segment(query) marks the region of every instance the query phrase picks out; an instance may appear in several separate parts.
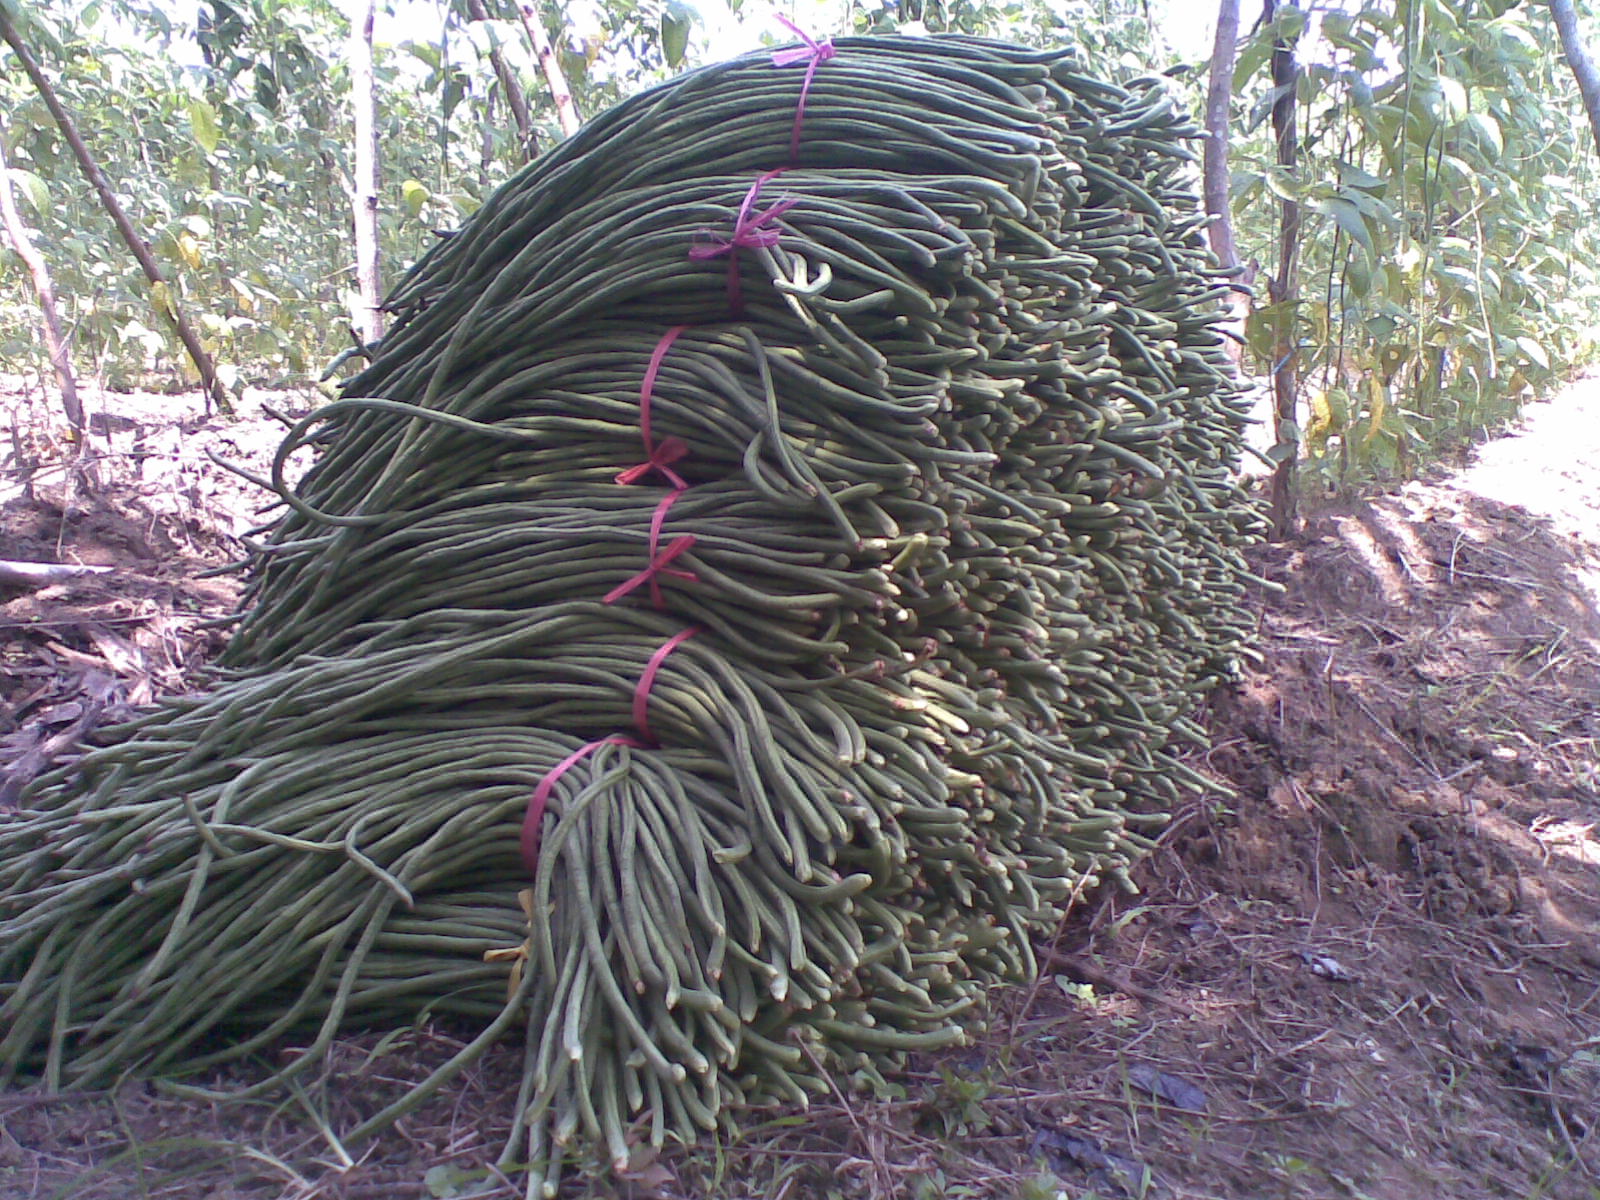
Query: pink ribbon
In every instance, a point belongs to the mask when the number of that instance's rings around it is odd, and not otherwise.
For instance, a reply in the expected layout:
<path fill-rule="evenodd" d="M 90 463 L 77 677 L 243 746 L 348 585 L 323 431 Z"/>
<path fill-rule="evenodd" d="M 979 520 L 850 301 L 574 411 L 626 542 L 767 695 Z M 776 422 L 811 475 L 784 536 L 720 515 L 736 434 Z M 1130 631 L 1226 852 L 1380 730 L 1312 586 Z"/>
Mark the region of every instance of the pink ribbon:
<path fill-rule="evenodd" d="M 659 551 L 660 537 L 667 512 L 685 490 L 680 488 L 668 493 L 657 506 L 652 518 L 649 547 L 650 561 L 646 568 L 605 595 L 602 602 L 609 605 L 624 597 L 645 582 L 650 583 L 652 604 L 659 609 L 665 607 L 658 579 L 663 574 L 683 579 L 693 580 L 697 578 L 691 570 L 668 569 L 670 563 L 693 546 L 696 540 L 695 535 L 683 535 L 673 540 L 665 551 Z"/>
<path fill-rule="evenodd" d="M 523 863 L 531 877 L 537 874 L 538 856 L 542 822 L 548 801 L 555 784 L 563 774 L 599 747 L 610 744 L 644 748 L 644 743 L 627 735 L 612 735 L 585 744 L 569 755 L 542 778 L 530 800 L 521 831 L 520 846 Z"/>
<path fill-rule="evenodd" d="M 780 231 L 764 227 L 798 202 L 792 199 L 780 201 L 761 213 L 752 215 L 752 210 L 763 185 L 784 172 L 781 168 L 763 173 L 756 178 L 740 207 L 732 237 L 708 246 L 696 246 L 689 251 L 689 258 L 696 260 L 705 260 L 728 254 L 729 260 L 727 285 L 731 308 L 736 318 L 743 315 L 742 293 L 740 284 L 738 255 L 734 252 L 740 247 L 770 247 L 778 243 Z"/>
<path fill-rule="evenodd" d="M 798 165 L 799 142 L 807 99 L 812 82 L 819 65 L 835 56 L 836 50 L 830 37 L 818 43 L 786 17 L 778 14 L 777 19 L 804 43 L 804 47 L 774 52 L 771 57 L 774 66 L 785 67 L 806 61 L 808 65 L 798 104 L 791 137 L 789 162 L 791 166 Z"/>
<path fill-rule="evenodd" d="M 698 627 L 690 627 L 675 635 L 656 650 L 650 659 L 635 688 L 632 713 L 634 725 L 649 746 L 657 743 L 649 728 L 648 719 L 648 708 L 649 694 L 658 673 L 666 658 L 681 644 L 699 632 Z"/>
<path fill-rule="evenodd" d="M 687 488 L 687 482 L 671 469 L 670 465 L 686 456 L 690 450 L 680 438 L 668 437 L 658 445 L 653 440 L 651 417 L 651 403 L 654 386 L 664 359 L 670 347 L 687 326 L 679 325 L 671 328 L 663 335 L 653 352 L 643 379 L 640 395 L 640 419 L 642 436 L 647 456 L 644 462 L 620 472 L 615 479 L 618 484 L 629 485 L 635 483 L 652 470 L 660 471 L 673 487 L 680 491 Z"/>

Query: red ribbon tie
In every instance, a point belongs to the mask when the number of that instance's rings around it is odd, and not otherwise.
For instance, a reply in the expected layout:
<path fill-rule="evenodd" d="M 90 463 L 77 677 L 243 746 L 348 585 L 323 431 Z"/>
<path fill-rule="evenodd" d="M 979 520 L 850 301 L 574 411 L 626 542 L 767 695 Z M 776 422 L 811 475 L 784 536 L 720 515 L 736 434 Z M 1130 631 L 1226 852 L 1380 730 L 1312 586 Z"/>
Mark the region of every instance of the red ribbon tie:
<path fill-rule="evenodd" d="M 648 717 L 648 704 L 650 691 L 657 675 L 666 658 L 681 644 L 699 632 L 698 627 L 689 627 L 672 637 L 653 653 L 635 688 L 632 713 L 634 725 L 649 746 L 657 744 L 649 728 Z"/>
<path fill-rule="evenodd" d="M 659 609 L 666 607 L 657 577 L 663 574 L 683 579 L 693 580 L 697 578 L 691 570 L 668 569 L 670 563 L 693 546 L 696 540 L 695 535 L 682 535 L 674 539 L 663 552 L 659 549 L 661 534 L 667 513 L 685 489 L 677 489 L 666 494 L 657 506 L 652 518 L 649 543 L 650 563 L 644 570 L 613 589 L 602 598 L 605 604 L 612 604 L 646 582 L 650 583 L 652 604 Z"/>

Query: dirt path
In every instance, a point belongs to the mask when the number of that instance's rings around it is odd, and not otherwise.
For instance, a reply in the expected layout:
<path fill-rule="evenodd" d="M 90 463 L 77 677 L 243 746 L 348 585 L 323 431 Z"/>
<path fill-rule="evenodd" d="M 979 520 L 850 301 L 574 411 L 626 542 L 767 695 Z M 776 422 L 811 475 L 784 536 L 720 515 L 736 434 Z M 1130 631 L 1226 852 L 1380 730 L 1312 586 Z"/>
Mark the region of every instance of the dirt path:
<path fill-rule="evenodd" d="M 748 1128 L 713 1157 L 672 1155 L 594 1193 L 647 1197 L 1164 1197 L 1168 1200 L 1600 1198 L 1600 538 L 1600 378 L 1530 410 L 1524 430 L 1489 444 L 1463 472 L 1317 513 L 1297 542 L 1262 551 L 1259 570 L 1285 591 L 1262 595 L 1261 664 L 1212 708 L 1215 748 L 1195 764 L 1230 785 L 1178 812 L 1161 853 L 1140 871 L 1140 895 L 1099 897 L 1043 951 L 1050 968 L 1037 986 L 998 994 L 992 1030 L 973 1047 L 916 1065 L 885 1094 L 845 1091 L 843 1103 L 815 1105 L 804 1120 Z M 213 646 L 200 622 L 232 605 L 232 586 L 194 576 L 233 555 L 257 496 L 209 466 L 205 446 L 261 467 L 278 430 L 269 416 L 227 430 L 191 414 L 173 437 L 140 401 L 109 405 L 113 484 L 101 506 L 63 497 L 40 450 L 31 488 L 0 495 L 0 557 L 56 556 L 117 566 L 117 575 L 0 598 L 0 762 L 15 762 L 84 717 L 177 686 Z M 426 1023 L 395 1035 L 350 1037 L 298 1099 L 228 1106 L 169 1100 L 137 1082 L 95 1097 L 0 1094 L 0 1197 L 413 1197 L 460 1195 L 488 1179 L 517 1064 L 498 1061 L 358 1156 L 327 1136 L 440 1061 L 463 1032 Z"/>
<path fill-rule="evenodd" d="M 1583 1198 L 1600 1195 L 1600 752 L 1600 379 L 1589 379 L 1530 411 L 1521 430 L 1488 444 L 1462 472 L 1317 514 L 1297 543 L 1265 552 L 1262 571 L 1287 589 L 1263 603 L 1263 664 L 1215 706 L 1210 768 L 1233 784 L 1238 796 L 1180 814 L 1166 854 L 1148 865 L 1141 897 L 1113 900 L 1062 938 L 1078 968 L 1065 1003 L 1034 1005 L 1020 1021 L 1030 1048 L 1051 1030 L 1074 1047 L 1064 1054 L 1026 1056 L 1022 1080 L 1077 1079 L 1088 1086 L 1058 1117 L 1108 1151 L 1147 1165 L 1168 1197 Z M 1198 1085 L 1207 1098 L 1203 1114 L 1152 1099 L 1138 1081 L 1153 1070 Z M 1058 1175 L 1087 1183 L 1082 1156 L 1057 1155 Z M 1161 997 L 1136 1003 L 1111 979 Z"/>

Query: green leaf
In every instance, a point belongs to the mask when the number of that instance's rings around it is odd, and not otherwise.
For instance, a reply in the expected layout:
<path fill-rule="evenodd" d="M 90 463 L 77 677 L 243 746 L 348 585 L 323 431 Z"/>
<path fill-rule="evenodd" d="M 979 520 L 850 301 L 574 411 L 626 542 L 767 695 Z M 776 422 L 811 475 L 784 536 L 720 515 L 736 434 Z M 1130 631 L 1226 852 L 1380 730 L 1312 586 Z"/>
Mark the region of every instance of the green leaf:
<path fill-rule="evenodd" d="M 1274 167 L 1265 172 L 1264 181 L 1268 189 L 1280 199 L 1288 201 L 1299 201 L 1304 199 L 1304 187 L 1282 167 Z"/>
<path fill-rule="evenodd" d="M 1543 347 L 1533 338 L 1526 336 L 1518 336 L 1515 343 L 1528 357 L 1542 368 L 1548 370 L 1550 366 L 1550 361 Z"/>
<path fill-rule="evenodd" d="M 1370 253 L 1374 252 L 1374 246 L 1370 230 L 1364 217 L 1357 205 L 1351 201 L 1341 196 L 1334 196 L 1321 201 L 1318 206 L 1319 210 L 1332 217 L 1341 229 L 1354 241 Z"/>
<path fill-rule="evenodd" d="M 1380 194 L 1387 190 L 1388 182 L 1384 179 L 1368 172 L 1353 163 L 1343 159 L 1336 159 L 1340 183 L 1346 188 L 1357 189 Z"/>
<path fill-rule="evenodd" d="M 661 37 L 664 55 L 668 66 L 675 68 L 680 65 L 686 55 L 689 36 L 693 23 L 693 11 L 680 0 L 670 0 L 663 14 L 661 24 Z"/>
<path fill-rule="evenodd" d="M 214 153 L 220 144 L 221 133 L 215 109 L 207 102 L 201 99 L 190 100 L 189 107 L 192 133 L 196 142 L 207 155 Z"/>
<path fill-rule="evenodd" d="M 33 172 L 19 168 L 10 168 L 8 173 L 12 183 L 18 187 L 29 206 L 37 214 L 42 213 L 49 207 L 49 198 L 47 186 L 42 178 Z"/>
<path fill-rule="evenodd" d="M 1265 451 L 1265 457 L 1275 465 L 1281 464 L 1296 457 L 1299 445 L 1298 441 L 1288 440 L 1278 442 Z"/>
<path fill-rule="evenodd" d="M 425 205 L 431 197 L 431 193 L 427 187 L 417 180 L 408 178 L 401 185 L 403 202 L 409 217 L 417 218 Z"/>
<path fill-rule="evenodd" d="M 1461 83 L 1444 75 L 1439 75 L 1437 81 L 1444 104 L 1444 110 L 1447 120 L 1460 120 L 1466 116 L 1469 106 L 1467 92 Z"/>
<path fill-rule="evenodd" d="M 1298 40 L 1307 28 L 1309 21 L 1309 14 L 1295 5 L 1286 5 L 1278 8 L 1274 17 L 1267 30 L 1276 39 L 1292 43 Z"/>
<path fill-rule="evenodd" d="M 468 1170 L 454 1164 L 441 1164 L 430 1168 L 425 1172 L 423 1182 L 430 1196 L 437 1200 L 453 1200 L 467 1195 L 475 1190 L 474 1185 L 489 1177 L 486 1170 Z"/>
<path fill-rule="evenodd" d="M 1474 271 L 1462 266 L 1441 264 L 1434 267 L 1434 274 L 1439 277 L 1456 283 L 1471 292 L 1477 292 L 1480 281 Z"/>
<path fill-rule="evenodd" d="M 439 48 L 431 43 L 415 41 L 408 41 L 402 44 L 402 48 L 408 51 L 415 57 L 436 72 L 441 68 L 442 60 Z"/>
<path fill-rule="evenodd" d="M 1245 333 L 1247 345 L 1258 358 L 1268 363 L 1292 343 L 1300 301 L 1284 301 L 1258 307 L 1251 312 L 1245 321 Z"/>
<path fill-rule="evenodd" d="M 1236 59 L 1232 83 L 1233 91 L 1237 94 L 1243 90 L 1243 86 L 1270 61 L 1272 46 L 1271 39 L 1264 36 L 1257 36 L 1246 43 Z"/>
<path fill-rule="evenodd" d="M 1493 159 L 1503 156 L 1505 150 L 1504 137 L 1500 124 L 1492 115 L 1482 112 L 1473 112 L 1466 119 L 1466 124 L 1474 130 L 1485 150 Z"/>
<path fill-rule="evenodd" d="M 1382 315 L 1367 317 L 1364 323 L 1367 330 L 1376 340 L 1382 341 L 1390 338 L 1399 324 L 1393 317 Z"/>
<path fill-rule="evenodd" d="M 1345 293 L 1348 298 L 1357 302 L 1365 300 L 1371 291 L 1372 273 L 1364 261 L 1360 261 L 1360 256 L 1351 256 L 1345 265 L 1344 272 Z"/>

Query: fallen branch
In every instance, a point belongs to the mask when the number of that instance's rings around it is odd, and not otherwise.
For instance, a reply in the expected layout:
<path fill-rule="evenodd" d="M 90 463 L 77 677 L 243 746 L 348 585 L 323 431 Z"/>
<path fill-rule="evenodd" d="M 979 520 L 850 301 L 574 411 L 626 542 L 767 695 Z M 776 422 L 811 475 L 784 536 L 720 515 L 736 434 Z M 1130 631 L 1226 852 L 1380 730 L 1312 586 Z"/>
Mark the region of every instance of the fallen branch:
<path fill-rule="evenodd" d="M 15 587 L 35 588 L 82 577 L 112 572 L 115 568 L 103 566 L 0 560 L 0 585 Z"/>

